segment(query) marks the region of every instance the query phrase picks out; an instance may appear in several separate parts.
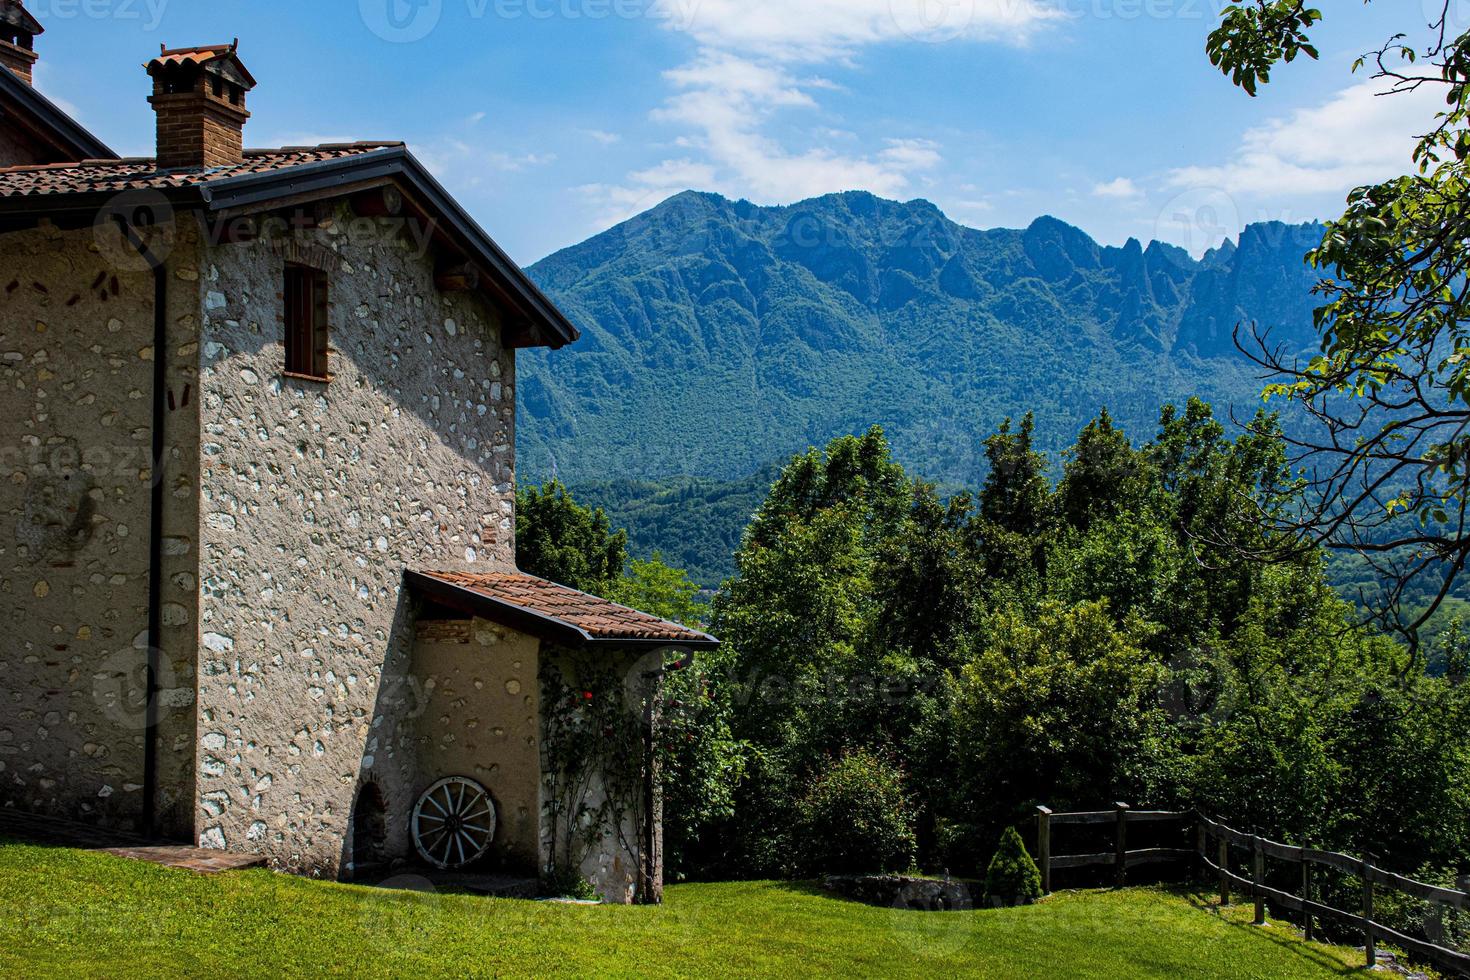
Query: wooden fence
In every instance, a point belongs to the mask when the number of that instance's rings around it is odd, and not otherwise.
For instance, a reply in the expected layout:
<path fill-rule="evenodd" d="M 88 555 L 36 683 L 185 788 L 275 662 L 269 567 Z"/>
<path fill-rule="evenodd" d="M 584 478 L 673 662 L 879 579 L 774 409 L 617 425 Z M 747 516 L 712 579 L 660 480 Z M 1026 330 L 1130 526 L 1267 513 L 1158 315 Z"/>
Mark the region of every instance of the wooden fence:
<path fill-rule="evenodd" d="M 1113 866 L 1116 886 L 1124 887 L 1130 867 L 1165 861 L 1190 861 L 1218 878 L 1221 906 L 1230 904 L 1232 885 L 1255 901 L 1255 924 L 1265 924 L 1267 900 L 1300 916 L 1306 939 L 1314 939 L 1316 919 L 1328 919 L 1363 934 L 1368 967 L 1377 966 L 1377 944 L 1381 939 L 1397 945 L 1412 955 L 1452 973 L 1470 977 L 1470 955 L 1440 944 L 1445 907 L 1470 912 L 1470 892 L 1431 885 L 1375 867 L 1371 860 L 1328 851 L 1282 844 L 1257 835 L 1243 833 L 1202 814 L 1191 812 L 1135 810 L 1120 802 L 1112 810 L 1056 813 L 1045 807 L 1037 807 L 1037 851 L 1044 892 L 1051 893 L 1053 869 Z M 1425 924 L 1429 940 L 1412 937 L 1374 920 L 1376 889 L 1381 885 L 1430 903 L 1431 913 Z M 1314 901 L 1313 868 L 1332 868 L 1357 877 L 1362 889 L 1362 913 L 1349 912 Z M 1052 844 L 1053 828 L 1060 826 L 1112 824 L 1114 848 L 1108 852 L 1085 854 L 1054 854 Z M 1128 849 L 1128 827 L 1140 823 L 1171 823 L 1194 830 L 1195 847 Z M 1295 893 L 1266 885 L 1267 858 L 1300 867 L 1299 888 Z M 1249 878 L 1231 870 L 1231 847 L 1250 851 Z"/>

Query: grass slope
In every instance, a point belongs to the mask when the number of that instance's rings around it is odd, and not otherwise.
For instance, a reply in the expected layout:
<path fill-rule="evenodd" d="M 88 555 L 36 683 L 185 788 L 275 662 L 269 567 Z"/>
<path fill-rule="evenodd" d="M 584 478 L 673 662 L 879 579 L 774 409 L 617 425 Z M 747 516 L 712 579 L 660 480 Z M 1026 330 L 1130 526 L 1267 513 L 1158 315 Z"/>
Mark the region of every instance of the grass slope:
<path fill-rule="evenodd" d="M 408 975 L 412 976 L 647 976 L 810 975 L 875 976 L 1292 978 L 1352 973 L 1348 951 L 1299 942 L 1284 928 L 1257 929 L 1246 924 L 1247 908 L 1216 915 L 1181 894 L 1154 889 L 1059 894 L 1031 908 L 960 913 L 916 913 L 873 908 L 827 897 L 806 886 L 775 883 L 694 884 L 671 887 L 662 908 L 585 907 L 363 889 L 255 871 L 203 877 L 90 853 L 0 844 L 0 977 Z"/>

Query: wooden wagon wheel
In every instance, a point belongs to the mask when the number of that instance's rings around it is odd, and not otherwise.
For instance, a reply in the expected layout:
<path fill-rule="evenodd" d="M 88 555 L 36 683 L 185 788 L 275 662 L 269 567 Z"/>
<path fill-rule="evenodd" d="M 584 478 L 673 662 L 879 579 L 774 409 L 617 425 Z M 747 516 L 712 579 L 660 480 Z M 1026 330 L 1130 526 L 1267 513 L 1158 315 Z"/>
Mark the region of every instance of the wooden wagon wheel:
<path fill-rule="evenodd" d="M 493 839 L 497 824 L 494 804 L 485 788 L 477 782 L 465 777 L 449 777 L 433 784 L 420 797 L 413 811 L 412 833 L 416 849 L 424 860 L 438 868 L 449 870 L 465 867 L 483 855 Z"/>

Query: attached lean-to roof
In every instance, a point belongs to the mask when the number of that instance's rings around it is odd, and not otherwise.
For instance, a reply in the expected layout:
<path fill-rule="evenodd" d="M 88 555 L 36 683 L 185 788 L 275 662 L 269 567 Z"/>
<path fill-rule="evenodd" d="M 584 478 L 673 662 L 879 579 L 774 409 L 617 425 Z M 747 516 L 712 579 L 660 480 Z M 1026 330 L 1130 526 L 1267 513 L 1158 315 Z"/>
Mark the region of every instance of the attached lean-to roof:
<path fill-rule="evenodd" d="M 9 118 L 51 148 L 58 159 L 81 160 L 99 158 L 116 158 L 116 153 L 29 84 L 23 81 L 7 68 L 0 67 L 0 117 Z"/>
<path fill-rule="evenodd" d="M 477 615 L 547 641 L 573 647 L 657 648 L 674 646 L 692 649 L 712 649 L 720 642 L 709 635 L 537 577 L 519 573 L 467 573 L 407 571 L 404 575 L 409 586 L 426 598 L 466 614 Z"/>
<path fill-rule="evenodd" d="M 535 328 L 537 342 L 557 349 L 576 340 L 580 332 L 401 143 L 357 143 L 247 151 L 241 164 L 202 170 L 159 170 L 152 159 L 95 159 L 73 164 L 0 168 L 0 229 L 44 217 L 88 220 L 113 204 L 124 192 L 153 192 L 163 196 L 176 210 L 201 209 L 207 213 L 238 212 L 269 208 L 273 203 L 394 184 L 483 274 L 482 281 Z"/>

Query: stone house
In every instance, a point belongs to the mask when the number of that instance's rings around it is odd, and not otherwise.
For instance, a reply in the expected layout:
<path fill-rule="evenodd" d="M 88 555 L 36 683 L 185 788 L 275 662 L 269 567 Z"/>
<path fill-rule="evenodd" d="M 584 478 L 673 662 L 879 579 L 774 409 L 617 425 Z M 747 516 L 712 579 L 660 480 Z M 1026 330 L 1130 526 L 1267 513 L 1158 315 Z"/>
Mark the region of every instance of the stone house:
<path fill-rule="evenodd" d="M 607 771 L 592 772 L 569 801 L 546 735 L 569 706 L 543 703 L 550 677 L 573 684 L 590 669 L 623 679 L 622 715 L 650 731 L 657 677 L 713 638 L 516 571 L 514 541 L 516 350 L 572 343 L 578 332 L 400 143 L 243 149 L 253 79 L 234 44 L 163 51 L 146 64 L 158 135 L 154 159 L 120 159 L 29 85 L 39 25 L 18 0 L 0 0 L 0 593 L 0 805 L 264 856 L 278 869 L 336 878 L 362 877 L 404 861 L 539 876 L 561 862 L 583 874 L 611 901 L 656 900 L 661 891 L 659 804 L 649 767 L 638 761 L 639 792 Z"/>

